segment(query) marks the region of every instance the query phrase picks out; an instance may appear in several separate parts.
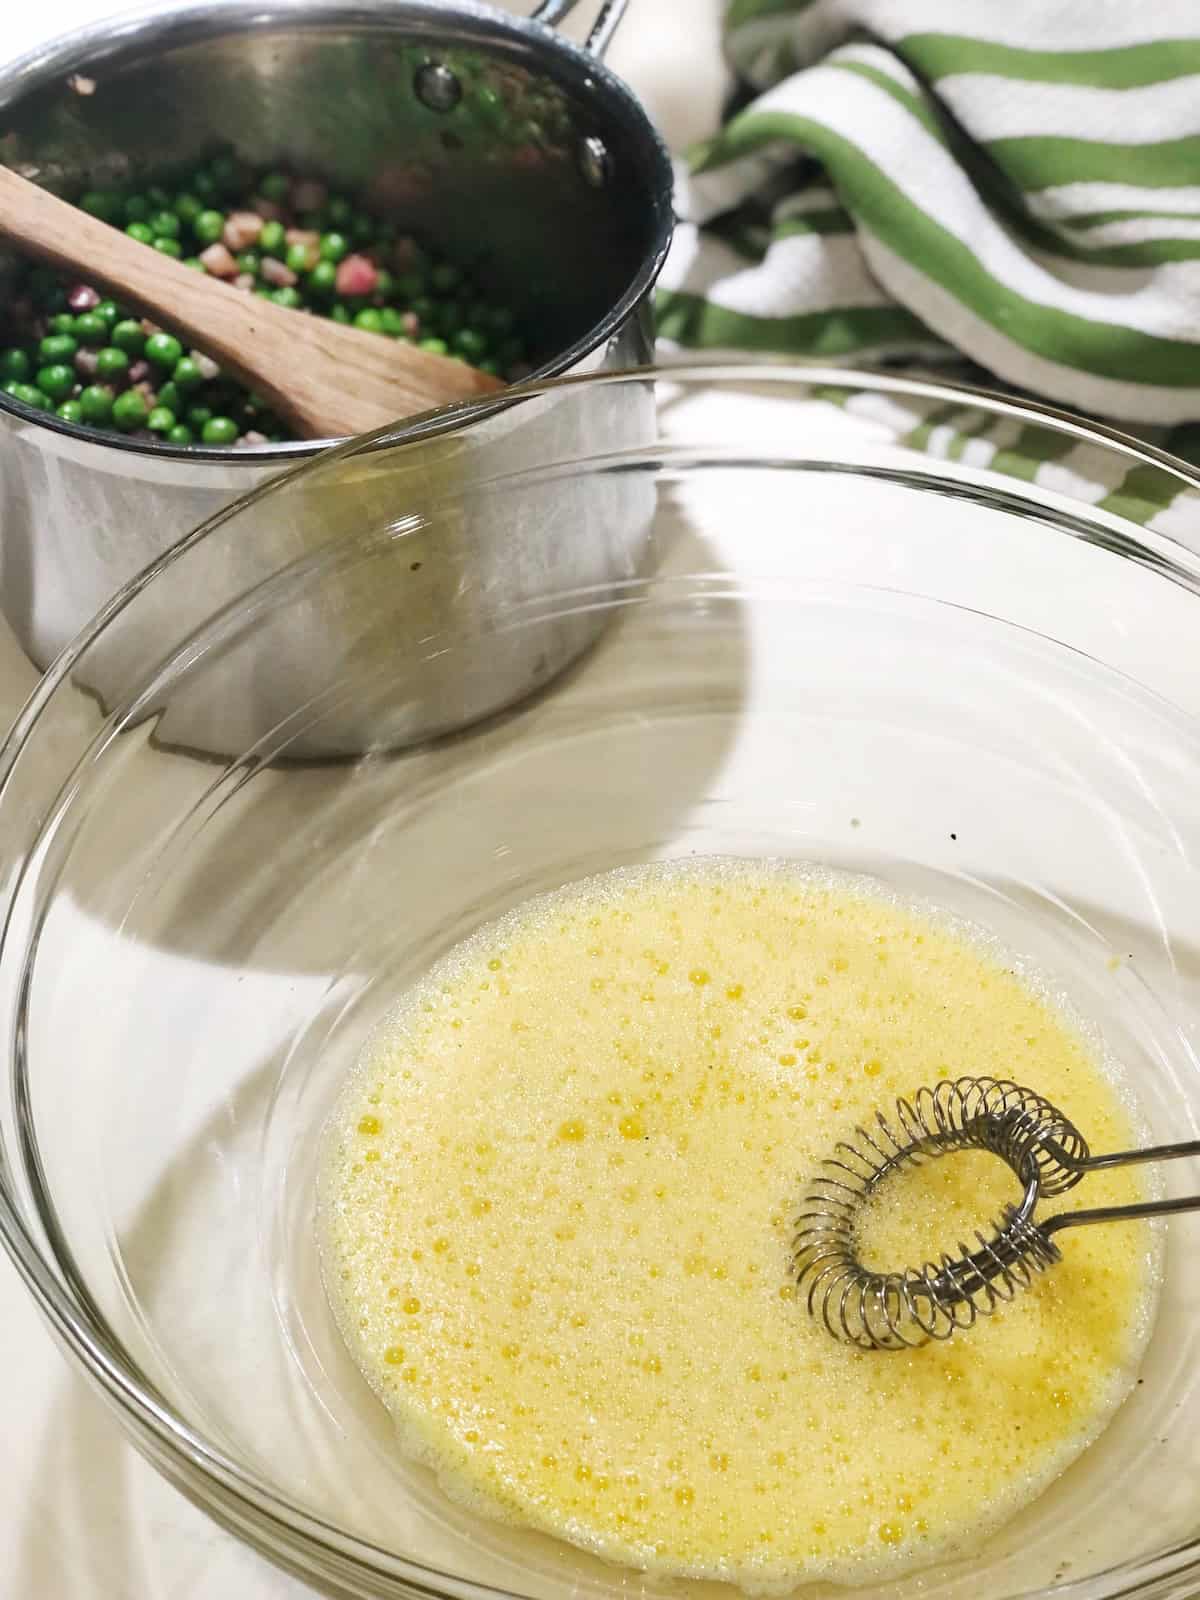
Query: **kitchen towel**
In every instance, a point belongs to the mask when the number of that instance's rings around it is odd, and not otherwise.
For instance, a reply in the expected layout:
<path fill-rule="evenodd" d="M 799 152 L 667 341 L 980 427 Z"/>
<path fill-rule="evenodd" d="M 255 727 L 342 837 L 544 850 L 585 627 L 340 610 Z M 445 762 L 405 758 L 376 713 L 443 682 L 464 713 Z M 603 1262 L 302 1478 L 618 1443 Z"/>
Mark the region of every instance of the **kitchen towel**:
<path fill-rule="evenodd" d="M 726 13 L 726 50 L 748 92 L 744 103 L 680 169 L 677 202 L 681 221 L 658 297 L 659 333 L 667 348 L 780 355 L 845 362 L 960 362 L 1044 400 L 1110 420 L 1181 454 L 1198 459 L 1200 408 L 1200 7 L 1195 0 L 1003 0 L 731 0 Z"/>

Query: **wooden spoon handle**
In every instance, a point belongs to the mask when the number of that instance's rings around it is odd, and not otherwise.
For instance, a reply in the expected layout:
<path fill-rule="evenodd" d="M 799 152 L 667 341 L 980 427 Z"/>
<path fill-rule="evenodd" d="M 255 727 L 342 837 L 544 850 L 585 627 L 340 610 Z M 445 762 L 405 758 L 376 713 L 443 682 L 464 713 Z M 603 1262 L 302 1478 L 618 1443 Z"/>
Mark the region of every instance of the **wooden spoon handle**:
<path fill-rule="evenodd" d="M 260 395 L 305 438 L 358 433 L 453 400 L 490 393 L 504 386 L 496 379 L 462 363 L 380 336 L 279 307 L 259 296 L 240 291 L 145 245 L 0 166 L 0 233 L 25 251 L 103 288 L 156 322 L 173 328 Z"/>

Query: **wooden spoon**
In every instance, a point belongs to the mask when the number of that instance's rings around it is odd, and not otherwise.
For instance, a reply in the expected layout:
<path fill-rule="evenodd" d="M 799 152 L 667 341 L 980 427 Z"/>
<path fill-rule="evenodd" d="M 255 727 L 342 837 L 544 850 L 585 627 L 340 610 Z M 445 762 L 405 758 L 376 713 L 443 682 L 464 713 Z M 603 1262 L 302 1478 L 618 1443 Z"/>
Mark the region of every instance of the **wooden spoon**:
<path fill-rule="evenodd" d="M 0 166 L 0 233 L 21 249 L 106 290 L 155 322 L 174 330 L 261 396 L 304 438 L 328 438 L 359 433 L 447 403 L 494 392 L 503 386 L 500 380 L 453 359 L 419 349 L 407 343 L 280 307 L 260 296 L 244 292 L 150 248 Z"/>

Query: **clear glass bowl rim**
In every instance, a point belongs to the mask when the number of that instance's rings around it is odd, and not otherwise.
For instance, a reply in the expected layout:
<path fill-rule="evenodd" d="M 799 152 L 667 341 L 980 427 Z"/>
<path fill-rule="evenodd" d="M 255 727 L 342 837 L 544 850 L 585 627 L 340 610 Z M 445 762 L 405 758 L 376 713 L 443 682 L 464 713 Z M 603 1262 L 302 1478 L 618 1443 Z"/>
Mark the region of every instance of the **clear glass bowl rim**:
<path fill-rule="evenodd" d="M 142 1382 L 131 1361 L 96 1335 L 22 1219 L 5 1166 L 0 1163 L 0 1240 L 60 1346 L 118 1411 L 121 1422 L 159 1471 L 203 1506 L 215 1520 L 276 1562 L 305 1578 L 377 1581 L 424 1596 L 467 1596 L 485 1600 L 524 1600 L 520 1594 L 419 1564 L 343 1531 L 300 1507 L 204 1439 Z M 1200 496 L 1200 473 L 1182 459 L 1109 425 L 1055 407 L 974 386 L 869 369 L 828 367 L 778 361 L 687 361 L 681 363 L 530 381 L 507 390 L 501 398 L 456 403 L 326 449 L 236 499 L 183 538 L 125 585 L 62 652 L 40 681 L 0 744 L 0 801 L 44 710 L 85 652 L 142 590 L 156 581 L 181 555 L 284 482 L 328 469 L 331 462 L 396 446 L 413 447 L 457 432 L 514 404 L 561 390 L 653 382 L 693 389 L 752 384 L 807 391 L 826 386 L 969 408 L 1067 436 L 1134 465 L 1154 466 Z M 1020 1599 L 1139 1595 L 1143 1600 L 1179 1594 L 1178 1582 L 1200 1574 L 1200 1529 L 1193 1540 L 1077 1580 L 1025 1593 Z M 1190 588 L 1200 594 L 1200 551 L 1169 535 L 1152 536 L 1179 551 Z M 1129 557 L 1144 544 L 1145 529 L 1128 522 Z M 927 488 L 941 461 L 930 456 L 928 471 L 911 477 L 914 487 Z M 6 907 L 0 933 L 0 962 L 10 933 Z M 797 452 L 788 465 L 831 457 Z M 739 466 L 755 465 L 750 450 L 737 458 Z M 572 464 L 584 470 L 594 458 L 580 457 Z M 768 467 L 779 461 L 778 452 L 758 464 Z M 888 475 L 902 482 L 910 475 L 898 470 Z M 1025 498 L 1036 498 L 1036 485 L 1030 485 Z"/>

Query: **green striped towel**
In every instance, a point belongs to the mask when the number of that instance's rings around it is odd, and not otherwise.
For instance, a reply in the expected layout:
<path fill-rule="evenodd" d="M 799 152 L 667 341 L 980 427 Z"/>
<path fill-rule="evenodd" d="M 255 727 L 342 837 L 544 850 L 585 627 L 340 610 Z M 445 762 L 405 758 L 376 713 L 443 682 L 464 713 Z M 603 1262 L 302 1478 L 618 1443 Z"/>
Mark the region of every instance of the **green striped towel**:
<path fill-rule="evenodd" d="M 726 16 L 727 52 L 753 96 L 680 170 L 677 199 L 681 220 L 658 296 L 659 334 L 666 348 L 766 353 L 849 362 L 966 360 L 1003 382 L 1064 406 L 1111 419 L 1193 459 L 1200 415 L 1200 0 L 954 0 L 730 0 Z"/>

